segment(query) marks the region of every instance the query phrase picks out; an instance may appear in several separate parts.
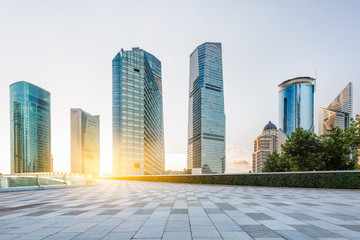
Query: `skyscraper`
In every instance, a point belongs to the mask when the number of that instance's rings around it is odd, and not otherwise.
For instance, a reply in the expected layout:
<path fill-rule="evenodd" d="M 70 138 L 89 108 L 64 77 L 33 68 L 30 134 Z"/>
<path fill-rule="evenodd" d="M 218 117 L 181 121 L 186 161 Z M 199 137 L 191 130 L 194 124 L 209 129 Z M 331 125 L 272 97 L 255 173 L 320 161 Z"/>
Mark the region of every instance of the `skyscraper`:
<path fill-rule="evenodd" d="M 222 50 L 221 43 L 217 43 L 207 42 L 197 47 L 190 56 L 189 98 L 188 119 L 188 138 L 187 165 L 188 169 L 201 168 L 203 173 L 225 173 L 225 120 L 224 105 L 223 82 L 222 59 Z"/>
<path fill-rule="evenodd" d="M 50 93 L 47 91 L 39 87 L 27 82 L 21 81 L 10 85 L 10 123 L 11 145 L 11 172 L 14 173 L 37 172 L 49 172 L 53 171 L 53 166 L 51 152 L 51 126 L 50 121 L 51 117 L 50 110 Z"/>
<path fill-rule="evenodd" d="M 254 141 L 254 151 L 252 155 L 253 158 L 252 163 L 252 170 L 255 174 L 257 172 L 261 172 L 263 167 L 264 167 L 264 163 L 269 155 L 273 152 L 277 152 L 278 150 L 278 133 L 277 129 L 275 125 L 269 121 L 269 122 L 264 128 L 262 132 Z"/>
<path fill-rule="evenodd" d="M 350 119 L 352 116 L 353 101 L 352 90 L 352 82 L 349 82 L 345 87 L 331 103 L 327 108 L 319 108 L 319 135 L 325 134 L 332 126 L 337 126 L 344 129 L 350 127 Z"/>
<path fill-rule="evenodd" d="M 71 172 L 75 173 L 90 174 L 94 176 L 100 176 L 100 138 L 99 123 L 100 125 L 99 115 L 94 116 L 78 108 L 70 108 L 71 128 Z"/>
<path fill-rule="evenodd" d="M 279 89 L 279 135 L 281 130 L 285 136 L 290 136 L 296 129 L 300 127 L 310 132 L 314 132 L 314 126 L 313 122 L 314 116 L 314 87 L 313 83 L 315 79 L 308 77 L 299 77 L 297 78 L 289 79 L 278 85 Z"/>
<path fill-rule="evenodd" d="M 151 54 L 139 48 L 134 48 L 128 51 L 121 50 L 115 57 L 112 62 L 113 76 L 113 162 L 113 175 L 138 175 L 161 174 L 165 167 L 164 152 L 163 121 L 161 62 Z"/>

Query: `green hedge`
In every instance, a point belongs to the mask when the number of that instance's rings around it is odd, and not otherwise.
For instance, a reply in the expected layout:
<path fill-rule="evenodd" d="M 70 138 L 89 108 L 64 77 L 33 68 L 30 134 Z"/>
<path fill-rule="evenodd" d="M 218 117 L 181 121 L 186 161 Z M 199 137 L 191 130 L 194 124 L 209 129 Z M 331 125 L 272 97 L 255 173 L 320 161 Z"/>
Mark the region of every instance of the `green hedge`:
<path fill-rule="evenodd" d="M 324 172 L 303 172 L 281 173 L 267 173 L 237 174 L 205 175 L 162 175 L 140 176 L 101 177 L 99 179 L 128 180 L 161 182 L 182 183 L 205 184 L 239 185 L 246 186 L 257 186 L 280 187 L 320 188 L 349 189 L 360 189 L 360 171 L 328 171 Z"/>

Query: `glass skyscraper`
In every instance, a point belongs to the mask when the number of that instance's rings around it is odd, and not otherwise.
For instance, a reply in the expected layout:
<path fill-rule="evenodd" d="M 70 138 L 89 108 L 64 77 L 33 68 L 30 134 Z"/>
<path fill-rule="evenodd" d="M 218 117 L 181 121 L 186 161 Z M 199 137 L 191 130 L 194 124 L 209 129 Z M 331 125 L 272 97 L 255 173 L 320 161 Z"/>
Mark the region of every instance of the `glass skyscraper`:
<path fill-rule="evenodd" d="M 113 175 L 140 175 L 161 174 L 165 167 L 164 152 L 163 119 L 161 63 L 158 59 L 151 54 L 139 48 L 134 48 L 128 51 L 121 50 L 115 57 L 112 62 L 113 76 L 112 74 L 113 92 Z"/>
<path fill-rule="evenodd" d="M 49 172 L 53 171 L 53 166 L 51 152 L 50 98 L 50 93 L 47 91 L 28 82 L 21 81 L 10 85 L 10 123 L 11 145 L 11 172 L 14 173 L 39 172 Z"/>
<path fill-rule="evenodd" d="M 352 116 L 353 101 L 352 90 L 352 82 L 349 82 L 343 90 L 339 94 L 331 103 L 327 108 L 319 108 L 319 135 L 326 134 L 329 129 L 333 126 L 337 126 L 344 129 L 350 127 L 350 119 Z"/>
<path fill-rule="evenodd" d="M 207 42 L 197 47 L 190 56 L 189 100 L 188 117 L 188 138 L 187 161 L 187 168 L 190 169 L 198 168 L 202 169 L 202 173 L 225 173 L 225 122 L 224 103 L 223 82 L 222 59 L 222 50 L 221 43 L 217 43 Z"/>
<path fill-rule="evenodd" d="M 71 128 L 71 172 L 74 173 L 90 174 L 94 176 L 100 176 L 100 122 L 99 115 L 92 115 L 78 108 L 70 108 Z"/>
<path fill-rule="evenodd" d="M 302 128 L 310 132 L 314 132 L 314 126 L 313 122 L 314 116 L 314 87 L 313 83 L 315 79 L 308 77 L 299 77 L 297 78 L 289 79 L 278 85 L 279 89 L 279 128 L 286 136 L 290 136 L 297 128 Z"/>

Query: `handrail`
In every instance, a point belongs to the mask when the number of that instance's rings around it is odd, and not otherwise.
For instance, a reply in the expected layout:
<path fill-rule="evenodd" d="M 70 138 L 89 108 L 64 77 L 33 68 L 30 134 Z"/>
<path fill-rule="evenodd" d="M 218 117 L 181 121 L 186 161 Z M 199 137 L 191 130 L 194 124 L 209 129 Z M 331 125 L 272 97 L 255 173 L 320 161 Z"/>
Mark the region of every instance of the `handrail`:
<path fill-rule="evenodd" d="M 61 185 L 65 186 L 70 185 L 85 184 L 92 183 L 94 180 L 93 176 L 85 174 L 79 174 L 59 172 L 53 173 L 25 173 L 4 175 L 0 175 L 0 189 L 10 188 L 17 187 L 35 187 L 52 186 Z"/>

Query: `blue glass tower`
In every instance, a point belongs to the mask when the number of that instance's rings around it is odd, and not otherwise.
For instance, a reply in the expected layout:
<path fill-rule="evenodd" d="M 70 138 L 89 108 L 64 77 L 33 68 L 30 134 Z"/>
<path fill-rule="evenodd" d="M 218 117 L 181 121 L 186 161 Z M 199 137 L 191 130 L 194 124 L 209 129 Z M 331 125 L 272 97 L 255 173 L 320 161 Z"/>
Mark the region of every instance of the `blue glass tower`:
<path fill-rule="evenodd" d="M 299 78 L 290 79 L 285 81 L 279 85 L 279 127 L 286 136 L 290 136 L 296 129 L 300 127 L 310 132 L 314 132 L 313 118 L 314 120 L 314 87 L 313 83 L 315 79 L 308 77 L 297 77 Z"/>
<path fill-rule="evenodd" d="M 157 58 L 143 50 L 138 48 L 134 48 L 129 51 L 121 50 L 112 61 L 113 73 L 113 175 L 140 175 L 161 174 L 165 167 L 164 152 L 163 121 L 163 112 L 161 83 L 161 63 Z"/>
<path fill-rule="evenodd" d="M 30 83 L 21 81 L 10 85 L 10 117 L 11 149 L 11 172 L 14 173 L 37 172 L 51 172 L 53 168 L 51 153 L 51 137 L 50 114 L 50 93 L 47 91 Z"/>
<path fill-rule="evenodd" d="M 207 42 L 197 47 L 190 56 L 189 100 L 188 117 L 188 140 L 187 163 L 188 169 L 201 168 L 203 173 L 225 173 L 225 121 L 224 104 L 223 83 L 222 60 L 222 52 L 221 43 L 215 43 Z"/>

